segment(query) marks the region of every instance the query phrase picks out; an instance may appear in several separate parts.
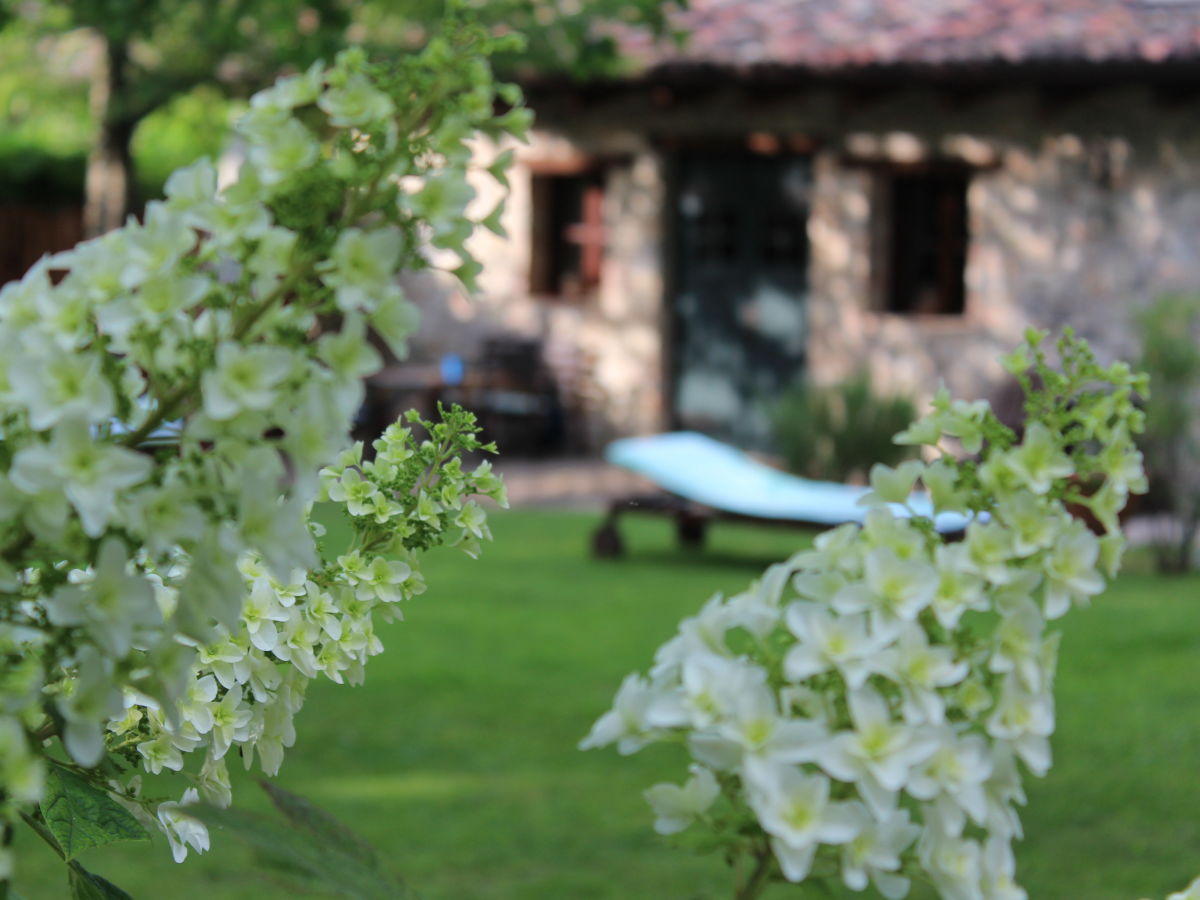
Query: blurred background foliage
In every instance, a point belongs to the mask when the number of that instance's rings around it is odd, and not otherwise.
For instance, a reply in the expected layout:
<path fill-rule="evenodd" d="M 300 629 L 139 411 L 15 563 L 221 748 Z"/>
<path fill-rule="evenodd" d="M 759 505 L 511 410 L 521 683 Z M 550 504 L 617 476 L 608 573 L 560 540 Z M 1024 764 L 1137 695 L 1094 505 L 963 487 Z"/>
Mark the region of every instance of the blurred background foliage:
<path fill-rule="evenodd" d="M 220 150 L 230 116 L 245 98 L 281 74 L 302 69 L 316 59 L 328 59 L 349 43 L 363 44 L 375 55 L 403 53 L 422 44 L 447 11 L 447 0 L 155 0 L 0 0 L 0 201 L 59 202 L 86 194 L 88 230 L 94 234 L 120 224 L 127 212 L 159 193 L 166 175 L 176 167 Z M 597 78 L 623 70 L 613 36 L 617 28 L 644 28 L 659 36 L 667 36 L 666 8 L 682 4 L 658 0 L 464 0 L 457 4 L 498 31 L 525 34 L 525 47 L 493 61 L 505 77 Z"/>
<path fill-rule="evenodd" d="M 1161 572 L 1185 572 L 1197 566 L 1195 543 L 1200 530 L 1200 294 L 1173 294 L 1162 296 L 1140 313 L 1136 320 L 1142 343 L 1142 356 L 1137 365 L 1151 376 L 1151 394 L 1145 403 L 1146 430 L 1140 443 L 1144 452 L 1151 493 L 1147 500 L 1148 508 L 1170 514 L 1161 520 L 1155 538 L 1156 561 Z"/>
<path fill-rule="evenodd" d="M 86 56 L 84 40 L 38 38 L 12 19 L 0 31 L 0 197 L 9 202 L 43 198 L 55 203 L 82 196 L 85 158 L 92 130 L 88 117 L 87 99 L 79 57 Z"/>
<path fill-rule="evenodd" d="M 226 142 L 230 122 L 245 106 L 244 101 L 225 97 L 215 86 L 206 84 L 173 98 L 169 102 L 146 117 L 140 124 L 134 135 L 132 149 L 142 199 L 160 196 L 163 183 L 173 170 L 204 156 L 217 157 Z"/>

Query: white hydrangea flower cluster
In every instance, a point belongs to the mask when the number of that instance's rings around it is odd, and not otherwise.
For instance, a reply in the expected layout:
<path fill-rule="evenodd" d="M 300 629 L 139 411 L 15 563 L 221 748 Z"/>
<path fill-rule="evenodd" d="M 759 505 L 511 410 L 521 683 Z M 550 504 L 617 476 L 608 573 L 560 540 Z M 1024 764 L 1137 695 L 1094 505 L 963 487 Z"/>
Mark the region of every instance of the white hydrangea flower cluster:
<path fill-rule="evenodd" d="M 489 534 L 476 494 L 503 501 L 503 488 L 487 464 L 464 472 L 461 454 L 482 450 L 472 416 L 455 407 L 421 439 L 400 424 L 385 432 L 368 462 L 360 444 L 323 469 L 349 441 L 350 420 L 363 399 L 362 379 L 382 365 L 369 331 L 402 357 L 416 316 L 394 279 L 398 271 L 428 266 L 423 249 L 431 242 L 458 255 L 464 277 L 477 265 L 462 245 L 474 226 L 466 213 L 470 134 L 520 134 L 529 118 L 513 88 L 493 82 L 485 58 L 497 42 L 481 28 L 458 21 L 421 51 L 378 66 L 354 49 L 256 95 L 238 129 L 250 152 L 235 181 L 219 190 L 216 169 L 207 159 L 170 176 L 164 201 L 149 204 L 144 219 L 42 262 L 0 293 L 0 819 L 11 824 L 23 816 L 46 838 L 39 804 L 52 766 L 65 767 L 162 827 L 179 857 L 208 845 L 203 825 L 182 822 L 179 804 L 142 793 L 137 772 L 184 771 L 199 797 L 229 803 L 228 753 L 273 774 L 296 736 L 292 723 L 310 678 L 361 682 L 366 658 L 381 651 L 374 618 L 399 617 L 399 603 L 424 589 L 418 557 L 433 544 L 458 543 L 472 555 Z M 322 561 L 311 506 L 320 499 L 343 507 L 355 539 L 336 560 Z"/>
<path fill-rule="evenodd" d="M 1197 878 L 1187 887 L 1181 891 L 1170 893 L 1165 900 L 1200 900 L 1200 878 Z"/>
<path fill-rule="evenodd" d="M 354 540 L 335 560 L 313 569 L 296 568 L 282 579 L 255 550 L 243 553 L 238 559 L 243 595 L 239 624 L 232 630 L 217 624 L 213 638 L 203 645 L 181 636 L 181 644 L 194 647 L 197 655 L 180 693 L 175 716 L 156 699 L 128 686 L 124 691 L 124 716 L 107 722 L 107 749 L 147 772 L 182 771 L 190 754 L 203 759 L 188 795 L 225 808 L 233 800 L 226 760 L 232 750 L 249 770 L 256 760 L 264 774 L 275 775 L 296 737 L 293 719 L 302 706 L 308 681 L 323 676 L 337 683 L 362 684 L 366 660 L 384 650 L 374 623 L 402 619 L 400 603 L 426 590 L 419 566 L 421 551 L 438 543 L 458 546 L 473 557 L 490 534 L 484 512 L 473 496 L 486 496 L 506 506 L 505 488 L 486 460 L 469 473 L 462 471 L 459 453 L 479 448 L 471 415 L 457 409 L 447 412 L 445 424 L 429 426 L 431 440 L 418 442 L 411 429 L 396 423 L 373 443 L 374 459 L 364 460 L 361 442 L 343 453 L 335 464 L 321 470 L 319 500 L 343 506 L 353 528 Z M 189 847 L 207 849 L 207 829 L 193 820 L 180 826 L 179 803 L 160 803 L 155 814 L 179 862 Z M 149 823 L 140 803 L 140 779 L 119 794 L 129 809 Z M 159 577 L 160 604 L 169 609 L 178 601 L 169 577 Z"/>
<path fill-rule="evenodd" d="M 1069 335 L 1058 343 L 1061 371 L 1050 368 L 1036 332 L 1005 363 L 1027 388 L 1027 421 L 1021 440 L 994 417 L 986 404 L 955 402 L 940 392 L 932 413 L 897 438 L 938 448 L 936 460 L 874 469 L 866 524 L 836 527 L 735 597 L 715 596 L 658 651 L 648 676 L 630 675 L 580 747 L 615 745 L 625 755 L 658 742 L 682 742 L 692 759 L 692 777 L 683 785 L 657 785 L 646 792 L 660 833 L 675 833 L 701 822 L 739 868 L 738 898 L 756 897 L 773 880 L 839 879 L 853 891 L 873 887 L 890 900 L 906 896 L 914 873 L 932 882 L 943 900 L 1016 900 L 1027 896 L 1015 880 L 1012 840 L 1021 837 L 1022 768 L 1040 776 L 1049 770 L 1055 717 L 1052 689 L 1059 635 L 1048 624 L 1102 591 L 1118 567 L 1124 543 L 1115 519 L 1129 493 L 1146 490 L 1140 457 L 1131 437 L 1142 427 L 1131 397 L 1146 385 L 1123 364 L 1101 368 L 1083 342 Z M 904 503 L 919 480 L 937 511 L 972 515 L 961 542 L 946 541 L 926 519 L 897 517 L 886 504 Z M 1100 525 L 1100 537 L 1070 511 L 1085 508 Z M 960 460 L 941 445 L 953 438 L 973 457 Z"/>

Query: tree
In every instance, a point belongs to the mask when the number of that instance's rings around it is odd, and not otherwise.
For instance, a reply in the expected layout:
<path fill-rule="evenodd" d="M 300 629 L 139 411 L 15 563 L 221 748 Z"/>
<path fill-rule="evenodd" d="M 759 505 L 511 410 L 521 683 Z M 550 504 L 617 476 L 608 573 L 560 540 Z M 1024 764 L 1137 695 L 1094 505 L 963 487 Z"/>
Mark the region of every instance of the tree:
<path fill-rule="evenodd" d="M 60 33 L 74 29 L 87 29 L 95 38 L 95 57 L 89 94 L 90 112 L 96 127 L 86 178 L 85 228 L 91 236 L 117 227 L 134 204 L 136 191 L 130 147 L 137 125 L 150 113 L 200 84 L 217 83 L 230 92 L 242 93 L 265 82 L 285 67 L 299 65 L 334 52 L 342 43 L 342 35 L 349 20 L 345 5 L 337 0 L 313 0 L 302 7 L 287 0 L 51 0 L 30 8 L 11 3 L 11 27 L 24 27 L 35 33 Z"/>
<path fill-rule="evenodd" d="M 349 0 L 201 0 L 45 0 L 32 6 L 13 0 L 0 0 L 0 24 L 44 34 L 83 28 L 95 36 L 96 50 L 90 89 L 90 114 L 97 128 L 89 155 L 86 181 L 85 230 L 92 236 L 117 227 L 137 204 L 131 145 L 137 127 L 149 114 L 200 85 L 212 83 L 231 96 L 246 96 L 286 70 L 303 68 L 318 58 L 330 58 L 350 37 L 376 51 L 412 50 L 444 13 L 445 0 L 408 0 L 359 3 Z M 497 66 L 504 75 L 550 70 L 582 78 L 610 74 L 620 67 L 617 42 L 595 23 L 605 21 L 665 33 L 668 27 L 663 0 L 582 0 L 566 13 L 552 0 L 490 0 L 473 4 L 494 31 L 519 31 L 527 34 L 527 51 L 507 54 Z"/>
<path fill-rule="evenodd" d="M 670 10 L 686 8 L 687 0 L 519 0 L 472 0 L 477 14 L 497 31 L 516 32 L 524 37 L 522 48 L 498 53 L 492 63 L 499 76 L 519 80 L 540 75 L 557 75 L 578 81 L 620 75 L 627 67 L 627 60 L 622 57 L 617 35 L 620 30 L 644 29 L 656 37 L 682 37 L 673 31 L 669 17 Z M 393 3 L 373 2 L 360 4 L 355 20 L 376 45 L 401 44 L 440 19 L 445 0 L 402 0 Z"/>

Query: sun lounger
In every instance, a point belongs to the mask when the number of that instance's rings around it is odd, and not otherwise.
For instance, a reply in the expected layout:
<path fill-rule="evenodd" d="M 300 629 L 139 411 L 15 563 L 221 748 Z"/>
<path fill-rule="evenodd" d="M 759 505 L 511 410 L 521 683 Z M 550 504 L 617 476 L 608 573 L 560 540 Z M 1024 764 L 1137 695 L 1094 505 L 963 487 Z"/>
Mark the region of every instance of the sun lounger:
<path fill-rule="evenodd" d="M 662 489 L 663 494 L 623 498 L 612 503 L 608 515 L 594 536 L 593 549 L 597 556 L 618 556 L 624 551 L 616 525 L 621 512 L 646 512 L 674 516 L 680 542 L 692 546 L 702 546 L 708 521 L 718 517 L 765 523 L 826 527 L 864 520 L 868 510 L 857 503 L 869 488 L 801 478 L 767 466 L 735 448 L 695 432 L 678 432 L 652 436 L 622 439 L 611 443 L 604 454 L 609 462 L 636 473 Z M 934 526 L 945 535 L 963 531 L 967 518 L 957 514 L 939 514 Z M 915 492 L 907 505 L 919 515 L 933 515 L 928 496 Z M 892 504 L 898 515 L 911 514 L 903 505 Z"/>

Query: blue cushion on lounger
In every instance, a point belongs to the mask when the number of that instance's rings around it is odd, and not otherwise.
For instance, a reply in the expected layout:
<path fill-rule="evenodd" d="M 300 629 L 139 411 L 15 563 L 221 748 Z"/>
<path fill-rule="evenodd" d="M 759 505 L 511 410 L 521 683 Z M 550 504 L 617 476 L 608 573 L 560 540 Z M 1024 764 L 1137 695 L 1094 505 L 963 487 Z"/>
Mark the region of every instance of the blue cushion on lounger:
<path fill-rule="evenodd" d="M 869 488 L 801 478 L 766 466 L 741 451 L 699 433 L 679 432 L 616 440 L 606 448 L 606 460 L 643 476 L 668 492 L 719 511 L 756 518 L 793 521 L 832 526 L 848 522 L 863 522 L 869 509 L 856 504 Z M 935 524 L 941 533 L 964 530 L 969 519 L 955 512 L 937 515 Z M 927 495 L 915 492 L 908 503 L 919 515 L 932 516 L 932 507 Z M 898 515 L 908 516 L 908 510 L 896 503 L 891 506 Z"/>

